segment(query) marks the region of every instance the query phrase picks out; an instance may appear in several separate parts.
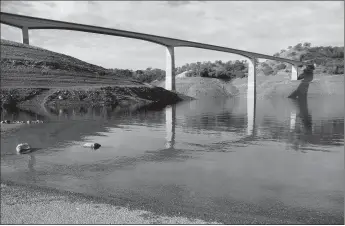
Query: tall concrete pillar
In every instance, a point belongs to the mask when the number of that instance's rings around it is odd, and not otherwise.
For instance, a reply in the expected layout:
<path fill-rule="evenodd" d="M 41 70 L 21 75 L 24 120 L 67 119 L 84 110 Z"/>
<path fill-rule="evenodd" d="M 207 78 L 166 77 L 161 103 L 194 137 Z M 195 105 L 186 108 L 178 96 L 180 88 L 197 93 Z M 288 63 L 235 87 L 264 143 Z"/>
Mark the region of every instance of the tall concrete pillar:
<path fill-rule="evenodd" d="M 294 81 L 298 79 L 298 67 L 296 65 L 292 65 L 291 74 L 291 80 Z"/>
<path fill-rule="evenodd" d="M 167 46 L 166 49 L 166 74 L 165 85 L 165 89 L 172 91 L 174 91 L 176 90 L 175 77 L 175 62 L 174 47 L 170 46 Z"/>
<path fill-rule="evenodd" d="M 166 118 L 166 148 L 173 148 L 175 143 L 175 136 L 176 118 L 176 106 L 174 105 L 170 106 L 167 106 L 165 110 Z"/>
<path fill-rule="evenodd" d="M 22 30 L 23 44 L 28 44 L 29 46 L 29 38 L 28 27 L 23 27 Z"/>
<path fill-rule="evenodd" d="M 254 98 L 256 97 L 256 73 L 255 58 L 250 58 L 248 62 L 248 74 L 247 85 L 248 83 L 247 97 Z"/>
<path fill-rule="evenodd" d="M 255 58 L 251 58 L 248 62 L 248 74 L 247 83 L 248 87 L 247 92 L 247 135 L 253 135 L 254 131 L 255 122 L 256 106 L 256 73 Z"/>

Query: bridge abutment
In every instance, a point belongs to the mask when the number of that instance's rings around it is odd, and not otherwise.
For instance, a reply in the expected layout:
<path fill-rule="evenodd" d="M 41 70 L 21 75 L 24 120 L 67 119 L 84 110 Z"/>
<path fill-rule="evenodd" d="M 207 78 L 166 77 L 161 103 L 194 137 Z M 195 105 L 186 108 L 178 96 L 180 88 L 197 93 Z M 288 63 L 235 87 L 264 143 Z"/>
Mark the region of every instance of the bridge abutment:
<path fill-rule="evenodd" d="M 170 91 L 174 91 L 176 90 L 175 77 L 175 60 L 174 47 L 170 46 L 167 46 L 166 49 L 166 72 L 165 85 L 165 89 L 169 90 Z"/>
<path fill-rule="evenodd" d="M 23 44 L 28 44 L 29 46 L 29 36 L 28 27 L 23 27 L 22 30 Z"/>
<path fill-rule="evenodd" d="M 293 81 L 298 80 L 298 66 L 294 65 L 292 65 L 291 74 L 291 80 Z"/>

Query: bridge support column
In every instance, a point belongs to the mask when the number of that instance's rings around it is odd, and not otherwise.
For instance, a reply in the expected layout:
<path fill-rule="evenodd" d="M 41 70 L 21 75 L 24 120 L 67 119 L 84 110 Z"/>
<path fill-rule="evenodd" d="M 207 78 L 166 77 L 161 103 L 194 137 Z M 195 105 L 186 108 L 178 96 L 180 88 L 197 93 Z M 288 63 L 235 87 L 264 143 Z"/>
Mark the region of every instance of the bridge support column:
<path fill-rule="evenodd" d="M 167 106 L 165 110 L 166 118 L 166 148 L 173 148 L 175 143 L 175 135 L 176 117 L 176 106 L 174 105 L 170 106 Z"/>
<path fill-rule="evenodd" d="M 254 58 L 250 58 L 248 62 L 248 78 L 247 82 L 248 88 L 247 93 L 247 97 L 253 98 L 256 97 L 256 67 L 255 63 L 256 59 Z"/>
<path fill-rule="evenodd" d="M 255 64 L 256 58 L 250 58 L 248 64 L 248 74 L 247 87 L 248 85 L 247 94 L 247 135 L 251 135 L 254 134 L 255 119 L 256 107 L 256 66 Z"/>
<path fill-rule="evenodd" d="M 174 47 L 170 46 L 167 46 L 166 49 L 166 72 L 165 85 L 165 89 L 172 91 L 174 91 L 176 90 L 175 77 L 175 62 Z"/>
<path fill-rule="evenodd" d="M 23 44 L 28 44 L 29 46 L 29 36 L 28 27 L 23 27 L 22 30 Z"/>
<path fill-rule="evenodd" d="M 298 66 L 294 65 L 292 65 L 291 74 L 291 80 L 294 81 L 298 79 Z"/>

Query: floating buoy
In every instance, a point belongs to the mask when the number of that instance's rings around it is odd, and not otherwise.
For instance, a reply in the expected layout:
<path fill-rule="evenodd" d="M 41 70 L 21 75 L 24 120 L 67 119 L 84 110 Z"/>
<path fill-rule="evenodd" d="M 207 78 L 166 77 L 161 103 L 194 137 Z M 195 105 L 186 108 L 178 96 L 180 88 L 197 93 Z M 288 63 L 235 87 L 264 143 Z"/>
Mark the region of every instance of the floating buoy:
<path fill-rule="evenodd" d="M 27 153 L 31 151 L 31 148 L 28 143 L 21 143 L 23 144 L 18 144 L 16 148 L 17 153 L 22 154 L 23 154 Z"/>
<path fill-rule="evenodd" d="M 82 146 L 85 147 L 92 148 L 93 149 L 97 149 L 101 147 L 101 145 L 97 143 L 86 143 Z"/>

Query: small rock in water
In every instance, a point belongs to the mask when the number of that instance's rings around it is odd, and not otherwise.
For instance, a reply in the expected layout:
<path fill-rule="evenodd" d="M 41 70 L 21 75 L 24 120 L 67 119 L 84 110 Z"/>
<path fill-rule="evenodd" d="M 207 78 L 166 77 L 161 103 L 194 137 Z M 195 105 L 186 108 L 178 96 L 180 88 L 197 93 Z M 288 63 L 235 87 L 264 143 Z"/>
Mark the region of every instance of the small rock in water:
<path fill-rule="evenodd" d="M 27 153 L 31 151 L 31 148 L 28 143 L 21 143 L 23 144 L 18 144 L 16 148 L 17 153 L 22 154 L 23 154 Z"/>
<path fill-rule="evenodd" d="M 96 150 L 97 149 L 101 147 L 101 145 L 97 143 L 86 143 L 82 146 L 84 147 L 88 147 Z"/>

